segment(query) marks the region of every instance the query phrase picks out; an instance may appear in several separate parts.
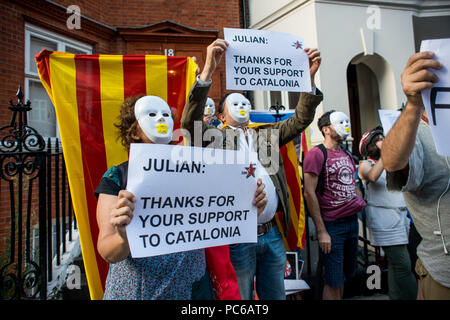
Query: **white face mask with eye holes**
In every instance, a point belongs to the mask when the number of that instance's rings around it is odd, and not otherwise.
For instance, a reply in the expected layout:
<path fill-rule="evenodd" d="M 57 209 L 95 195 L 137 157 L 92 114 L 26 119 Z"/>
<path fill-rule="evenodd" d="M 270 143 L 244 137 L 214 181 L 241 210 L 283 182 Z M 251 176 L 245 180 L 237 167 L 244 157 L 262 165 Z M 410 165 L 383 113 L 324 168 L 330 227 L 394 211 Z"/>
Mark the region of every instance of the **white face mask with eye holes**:
<path fill-rule="evenodd" d="M 251 109 L 251 105 L 248 99 L 241 94 L 237 93 L 232 93 L 226 98 L 225 103 L 227 107 L 231 117 L 238 123 L 244 123 L 248 121 L 250 115 L 249 113 Z"/>
<path fill-rule="evenodd" d="M 171 109 L 165 101 L 159 97 L 155 96 L 144 96 L 137 100 L 135 104 L 135 116 L 139 125 L 147 137 L 153 142 L 157 144 L 168 144 L 172 141 L 174 122 L 171 113 Z"/>
<path fill-rule="evenodd" d="M 338 111 L 337 111 L 330 114 L 330 122 L 333 126 L 336 132 L 341 138 L 346 139 L 350 134 L 350 121 L 348 117 L 345 113 Z"/>
<path fill-rule="evenodd" d="M 214 115 L 215 113 L 215 105 L 213 100 L 209 97 L 208 97 L 206 102 L 204 110 L 204 114 L 205 116 Z"/>

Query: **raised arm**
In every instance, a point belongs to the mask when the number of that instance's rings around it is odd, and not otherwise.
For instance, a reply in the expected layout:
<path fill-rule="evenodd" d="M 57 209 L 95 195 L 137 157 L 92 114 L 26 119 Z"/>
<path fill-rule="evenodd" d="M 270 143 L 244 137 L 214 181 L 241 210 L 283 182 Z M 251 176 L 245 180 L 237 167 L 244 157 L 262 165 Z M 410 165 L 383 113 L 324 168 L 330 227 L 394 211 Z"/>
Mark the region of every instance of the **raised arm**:
<path fill-rule="evenodd" d="M 403 170 L 408 171 L 408 160 L 414 147 L 418 126 L 422 115 L 424 111 L 424 107 L 421 95 L 421 90 L 432 88 L 434 84 L 438 81 L 437 76 L 432 72 L 427 69 L 430 68 L 438 70 L 443 66 L 437 61 L 432 59 L 435 54 L 431 52 L 419 52 L 410 57 L 404 70 L 401 76 L 402 87 L 407 99 L 407 103 L 399 118 L 387 135 L 383 145 L 383 149 L 381 155 L 385 170 L 390 172 Z"/>
<path fill-rule="evenodd" d="M 380 176 L 384 169 L 383 164 L 381 159 L 379 159 L 374 166 L 371 165 L 369 161 L 361 161 L 359 166 L 358 169 L 358 174 L 365 183 L 370 182 L 376 182 Z"/>
<path fill-rule="evenodd" d="M 214 127 L 204 123 L 203 120 L 204 108 L 208 95 L 212 80 L 212 75 L 220 62 L 221 59 L 228 46 L 228 43 L 222 39 L 217 39 L 207 47 L 207 53 L 205 65 L 197 80 L 191 89 L 185 106 L 182 114 L 181 123 L 181 128 L 187 130 L 190 134 L 192 142 L 200 141 L 203 139 L 196 139 L 195 135 L 196 131 L 196 126 L 199 126 L 201 134 L 206 130 Z"/>

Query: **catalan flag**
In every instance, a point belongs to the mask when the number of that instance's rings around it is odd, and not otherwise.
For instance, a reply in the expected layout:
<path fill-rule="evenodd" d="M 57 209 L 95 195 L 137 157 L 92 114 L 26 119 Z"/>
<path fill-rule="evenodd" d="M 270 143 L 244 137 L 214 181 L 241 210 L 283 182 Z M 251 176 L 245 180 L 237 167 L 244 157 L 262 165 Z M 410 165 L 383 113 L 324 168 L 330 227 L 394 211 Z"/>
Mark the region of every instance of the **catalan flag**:
<path fill-rule="evenodd" d="M 277 224 L 282 235 L 284 244 L 287 251 L 293 251 L 304 248 L 305 242 L 305 210 L 300 173 L 297 154 L 293 141 L 291 141 L 280 148 L 284 168 L 289 192 L 290 222 L 288 237 L 286 239 L 284 231 L 287 227 L 283 221 L 282 213 L 279 211 L 275 217 Z M 249 128 L 254 128 L 271 123 L 273 124 L 274 118 L 270 112 L 269 117 L 265 116 L 260 113 L 251 113 L 250 118 L 253 121 L 259 121 L 264 120 L 265 123 L 253 123 L 249 125 Z M 301 142 L 307 146 L 305 132 L 303 132 L 302 135 Z M 287 115 L 282 120 L 289 118 L 293 113 Z M 309 126 L 307 130 L 309 132 Z"/>
<path fill-rule="evenodd" d="M 74 209 L 78 225 L 82 252 L 91 299 L 102 299 L 109 264 L 103 260 L 96 249 L 98 234 L 98 228 L 96 218 L 96 209 L 97 201 L 94 195 L 94 191 L 103 175 L 109 167 L 120 164 L 128 159 L 128 154 L 117 138 L 118 132 L 114 126 L 120 113 L 120 107 L 126 97 L 137 95 L 156 95 L 166 100 L 170 107 L 176 108 L 176 119 L 174 129 L 179 128 L 179 123 L 189 90 L 194 82 L 197 66 L 191 58 L 183 57 L 171 57 L 152 55 L 76 55 L 63 52 L 55 52 L 44 50 L 36 55 L 39 76 L 55 108 L 59 127 Z"/>

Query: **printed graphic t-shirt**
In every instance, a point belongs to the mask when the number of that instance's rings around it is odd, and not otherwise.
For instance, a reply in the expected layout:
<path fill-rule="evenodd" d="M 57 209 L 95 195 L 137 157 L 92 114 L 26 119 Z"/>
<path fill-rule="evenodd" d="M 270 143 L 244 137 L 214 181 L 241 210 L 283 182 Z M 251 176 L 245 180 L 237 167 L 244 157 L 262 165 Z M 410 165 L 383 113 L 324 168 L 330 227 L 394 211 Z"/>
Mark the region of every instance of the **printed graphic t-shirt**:
<path fill-rule="evenodd" d="M 344 217 L 350 216 L 362 210 L 366 205 L 365 201 L 356 194 L 355 175 L 356 167 L 352 158 L 341 149 L 338 151 L 327 149 L 327 158 L 325 166 L 324 185 L 324 191 L 322 195 L 316 189 L 316 193 L 318 200 L 323 220 L 329 221 Z M 320 176 L 324 160 L 323 152 L 318 147 L 314 147 L 305 156 L 303 167 L 303 171 Z"/>

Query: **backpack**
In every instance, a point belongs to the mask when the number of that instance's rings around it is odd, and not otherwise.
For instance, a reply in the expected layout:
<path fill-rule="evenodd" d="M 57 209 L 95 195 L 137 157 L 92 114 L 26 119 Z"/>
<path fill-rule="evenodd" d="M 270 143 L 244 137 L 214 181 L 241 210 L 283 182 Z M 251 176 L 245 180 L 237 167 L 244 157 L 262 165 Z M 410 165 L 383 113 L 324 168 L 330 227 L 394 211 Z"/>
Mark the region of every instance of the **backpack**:
<path fill-rule="evenodd" d="M 316 190 L 318 190 L 320 195 L 323 195 L 325 187 L 325 173 L 327 157 L 327 152 L 326 148 L 323 144 L 319 144 L 317 147 L 322 151 L 324 158 L 321 171 L 318 180 L 318 184 Z M 341 147 L 342 150 L 349 156 L 353 163 L 354 163 L 353 156 L 347 149 Z"/>

